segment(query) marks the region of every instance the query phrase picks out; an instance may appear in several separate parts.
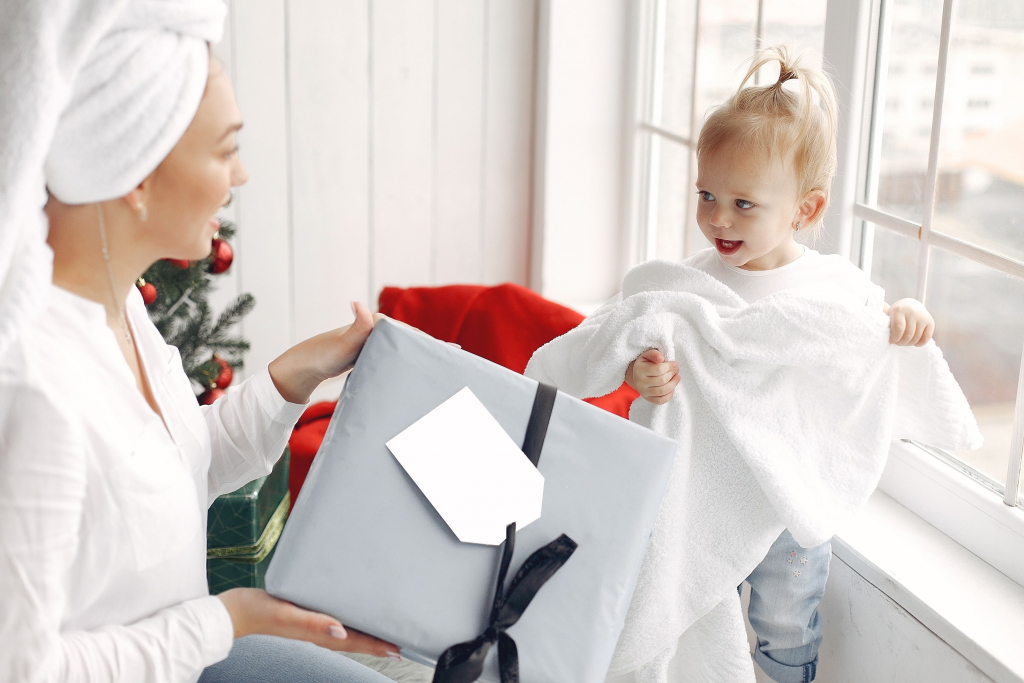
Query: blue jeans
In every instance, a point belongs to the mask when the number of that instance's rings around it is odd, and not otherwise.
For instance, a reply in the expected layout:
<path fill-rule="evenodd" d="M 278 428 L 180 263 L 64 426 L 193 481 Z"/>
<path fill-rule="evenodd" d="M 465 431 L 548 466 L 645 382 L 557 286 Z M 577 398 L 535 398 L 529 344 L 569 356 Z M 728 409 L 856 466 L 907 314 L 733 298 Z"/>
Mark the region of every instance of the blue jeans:
<path fill-rule="evenodd" d="M 227 659 L 205 668 L 198 683 L 392 683 L 388 678 L 340 654 L 317 646 L 310 643 L 263 635 L 252 635 L 235 640 Z"/>
<path fill-rule="evenodd" d="M 831 555 L 830 541 L 813 548 L 801 548 L 787 529 L 774 543 L 766 556 L 747 579 L 751 592 L 748 614 L 750 623 L 757 637 L 757 647 L 753 658 L 768 676 L 779 683 L 808 683 L 815 678 L 819 647 L 822 640 L 822 624 L 817 608 L 824 594 Z"/>

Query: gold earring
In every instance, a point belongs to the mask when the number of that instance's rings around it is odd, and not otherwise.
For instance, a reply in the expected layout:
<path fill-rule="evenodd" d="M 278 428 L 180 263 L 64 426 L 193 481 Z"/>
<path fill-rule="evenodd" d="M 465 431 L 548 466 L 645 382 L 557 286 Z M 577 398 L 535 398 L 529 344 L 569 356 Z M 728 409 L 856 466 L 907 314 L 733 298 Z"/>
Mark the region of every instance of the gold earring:
<path fill-rule="evenodd" d="M 138 209 L 140 219 L 142 222 L 146 222 L 148 217 L 148 212 L 147 208 L 144 203 L 140 202 L 137 206 L 137 211 Z"/>

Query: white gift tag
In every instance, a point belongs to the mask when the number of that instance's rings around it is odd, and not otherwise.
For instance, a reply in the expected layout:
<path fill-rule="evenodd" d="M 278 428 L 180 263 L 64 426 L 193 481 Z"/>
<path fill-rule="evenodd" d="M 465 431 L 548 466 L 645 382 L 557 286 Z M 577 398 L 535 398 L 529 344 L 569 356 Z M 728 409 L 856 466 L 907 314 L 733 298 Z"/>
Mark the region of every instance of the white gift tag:
<path fill-rule="evenodd" d="M 462 542 L 495 545 L 504 542 L 506 525 L 514 521 L 519 530 L 541 516 L 544 478 L 467 386 L 385 444 L 456 535 Z"/>

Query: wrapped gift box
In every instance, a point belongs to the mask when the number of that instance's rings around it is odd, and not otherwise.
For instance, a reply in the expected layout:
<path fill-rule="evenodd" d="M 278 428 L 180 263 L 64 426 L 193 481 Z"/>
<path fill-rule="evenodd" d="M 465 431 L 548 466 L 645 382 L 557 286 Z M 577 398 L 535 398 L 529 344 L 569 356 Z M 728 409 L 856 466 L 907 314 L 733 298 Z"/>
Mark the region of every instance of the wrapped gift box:
<path fill-rule="evenodd" d="M 216 595 L 232 588 L 242 587 L 255 588 L 264 588 L 266 573 L 276 548 L 271 544 L 265 555 L 258 555 L 254 557 L 207 557 L 207 574 L 209 590 L 211 595 Z"/>
<path fill-rule="evenodd" d="M 405 656 L 432 666 L 447 648 L 480 636 L 488 624 L 503 547 L 461 543 L 384 444 L 465 387 L 469 387 L 515 443 L 522 445 L 538 388 L 535 381 L 386 319 L 378 322 L 349 378 L 315 461 L 283 533 L 266 578 L 266 590 L 284 599 L 335 616 L 345 624 L 398 644 Z M 573 555 L 540 589 L 519 620 L 507 630 L 517 645 L 521 680 L 533 683 L 600 683 L 605 677 L 678 448 L 675 442 L 560 392 L 555 398 L 537 468 L 545 479 L 541 518 L 518 531 L 508 576 L 510 580 L 528 556 L 565 533 L 579 545 Z M 494 647 L 490 649 L 480 681 L 499 681 Z"/>
<path fill-rule="evenodd" d="M 208 512 L 208 548 L 226 548 L 252 546 L 256 545 L 267 524 L 288 492 L 290 453 L 287 447 L 269 475 L 254 480 L 237 490 L 217 497 Z"/>
<path fill-rule="evenodd" d="M 236 587 L 264 587 L 264 579 L 290 508 L 290 497 L 288 489 L 290 455 L 287 447 L 270 474 L 250 482 L 236 491 L 218 497 L 208 511 L 208 536 L 207 569 L 209 588 L 212 595 Z"/>

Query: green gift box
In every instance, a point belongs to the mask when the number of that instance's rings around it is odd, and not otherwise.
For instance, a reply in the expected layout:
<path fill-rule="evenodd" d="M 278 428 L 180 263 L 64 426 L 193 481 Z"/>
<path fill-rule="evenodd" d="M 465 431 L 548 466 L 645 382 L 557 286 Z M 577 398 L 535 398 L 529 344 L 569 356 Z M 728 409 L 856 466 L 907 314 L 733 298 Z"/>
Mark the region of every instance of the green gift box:
<path fill-rule="evenodd" d="M 265 574 L 290 509 L 290 497 L 288 489 L 290 452 L 286 449 L 270 474 L 250 482 L 236 491 L 220 496 L 215 500 L 208 513 L 207 575 L 210 594 L 216 594 L 235 587 L 263 588 Z"/>
<path fill-rule="evenodd" d="M 276 536 L 275 544 L 263 558 L 257 561 L 240 557 L 208 557 L 207 564 L 207 575 L 210 594 L 215 595 L 230 589 L 238 587 L 264 588 L 264 579 L 276 546 Z"/>

